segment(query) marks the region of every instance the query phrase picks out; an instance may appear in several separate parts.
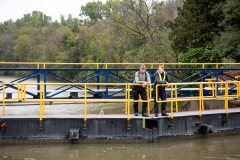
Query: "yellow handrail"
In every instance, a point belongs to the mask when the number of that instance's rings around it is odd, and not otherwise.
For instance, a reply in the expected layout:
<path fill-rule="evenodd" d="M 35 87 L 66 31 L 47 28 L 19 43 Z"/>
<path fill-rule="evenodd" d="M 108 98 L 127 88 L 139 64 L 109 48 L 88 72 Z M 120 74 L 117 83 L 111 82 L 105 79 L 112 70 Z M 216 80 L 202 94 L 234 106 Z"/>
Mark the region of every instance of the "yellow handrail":
<path fill-rule="evenodd" d="M 84 121 L 88 120 L 87 119 L 87 89 L 86 91 L 87 87 L 87 84 L 85 84 L 84 87 Z"/>
<path fill-rule="evenodd" d="M 126 119 L 130 120 L 130 86 L 128 83 L 127 87 L 127 91 L 126 91 L 128 96 L 127 97 L 127 103 L 128 101 L 127 105 L 128 111 L 127 110 L 128 118 Z"/>
<path fill-rule="evenodd" d="M 29 65 L 32 66 L 37 69 L 48 69 L 50 65 L 51 66 L 81 66 L 81 68 L 88 68 L 93 66 L 94 68 L 99 69 L 100 67 L 101 66 L 105 68 L 106 69 L 111 68 L 110 66 L 112 66 L 112 68 L 118 68 L 120 66 L 125 68 L 130 66 L 136 68 L 137 68 L 143 63 L 63 63 L 45 62 L 0 62 L 0 65 L 20 65 L 24 68 L 29 68 Z M 222 66 L 229 66 L 234 67 L 237 65 L 239 65 L 240 67 L 240 63 L 145 63 L 145 65 L 149 68 L 156 68 L 160 65 L 164 66 L 164 68 L 167 68 L 172 66 L 176 66 L 180 67 L 185 66 L 191 66 L 195 68 L 202 68 L 202 69 L 208 66 L 212 66 L 212 68 L 216 68 L 217 69 L 221 67 Z"/>
<path fill-rule="evenodd" d="M 39 116 L 41 121 L 43 119 L 44 111 L 44 107 L 46 102 L 75 102 L 79 103 L 80 102 L 84 103 L 84 120 L 87 121 L 87 113 L 88 103 L 96 103 L 100 102 L 109 103 L 121 103 L 125 104 L 125 114 L 127 114 L 127 119 L 130 120 L 131 118 L 131 108 L 130 106 L 132 102 L 148 102 L 148 114 L 150 114 L 150 103 L 153 102 L 151 93 L 152 89 L 152 85 L 147 86 L 147 100 L 135 100 L 131 99 L 130 95 L 131 87 L 137 84 L 129 83 L 0 83 L 2 89 L 0 102 L 2 102 L 2 115 L 5 115 L 6 102 L 38 102 L 40 105 L 40 111 Z M 172 119 L 174 116 L 174 112 L 173 105 L 175 101 L 176 107 L 176 112 L 178 112 L 178 108 L 177 103 L 180 101 L 194 101 L 199 100 L 199 115 L 201 116 L 204 109 L 204 100 L 217 100 L 219 99 L 224 100 L 224 105 L 227 115 L 228 113 L 228 100 L 231 98 L 239 98 L 239 90 L 240 82 L 236 81 L 229 82 L 200 82 L 178 83 L 171 83 L 169 88 L 166 89 L 170 91 L 170 97 L 165 100 L 160 100 L 157 98 L 157 103 L 166 102 L 171 102 L 170 111 L 171 115 L 170 116 Z M 84 95 L 83 99 L 70 99 L 62 98 L 64 99 L 57 98 L 45 99 L 46 86 L 53 85 L 60 86 L 58 85 L 79 86 L 84 86 L 83 91 Z M 87 98 L 87 89 L 96 86 L 120 86 L 125 92 L 125 99 L 113 99 L 103 98 L 99 99 L 95 98 Z M 199 90 L 199 96 L 182 97 L 178 97 L 179 90 L 183 90 L 185 85 L 191 86 L 200 86 L 197 88 L 191 88 L 194 89 Z M 32 85 L 40 85 L 39 96 L 38 98 L 27 98 L 27 87 Z M 12 97 L 12 99 L 6 99 L 5 94 L 7 93 L 5 88 L 9 85 L 17 86 L 17 98 Z M 223 85 L 226 87 L 218 88 L 214 89 L 220 89 L 225 93 L 222 95 L 216 95 L 211 88 L 203 87 L 207 85 L 212 83 L 212 86 L 218 86 Z M 227 87 L 231 85 L 235 85 L 237 90 L 236 89 L 236 94 L 229 94 L 229 87 Z M 212 95 L 207 95 L 209 96 L 204 95 L 204 90 L 208 89 L 212 91 Z M 157 88 L 155 93 L 158 98 L 159 94 Z M 161 86 L 157 85 L 156 87 Z M 168 86 L 164 84 L 166 87 Z"/>

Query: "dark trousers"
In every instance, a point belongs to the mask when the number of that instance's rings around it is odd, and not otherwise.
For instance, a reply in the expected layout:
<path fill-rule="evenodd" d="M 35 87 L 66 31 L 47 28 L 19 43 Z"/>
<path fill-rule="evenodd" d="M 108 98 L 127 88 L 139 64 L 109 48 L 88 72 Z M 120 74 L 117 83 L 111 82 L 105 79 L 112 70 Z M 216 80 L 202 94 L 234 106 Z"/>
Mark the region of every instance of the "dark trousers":
<path fill-rule="evenodd" d="M 158 95 L 161 99 L 162 100 L 166 100 L 166 94 L 165 87 L 158 87 Z M 153 94 L 155 94 L 154 99 L 154 113 L 158 113 L 159 111 L 158 107 L 158 103 L 156 102 L 157 100 L 156 93 Z M 166 110 L 166 108 L 167 102 L 162 102 L 161 112 L 165 112 Z"/>
<path fill-rule="evenodd" d="M 140 95 L 142 100 L 147 100 L 146 92 L 146 88 L 141 87 L 139 86 L 135 86 L 135 88 L 134 86 L 132 90 L 133 98 L 134 100 L 138 100 L 139 99 L 139 95 Z M 147 102 L 143 102 L 142 105 L 142 114 L 145 113 L 146 113 L 147 109 Z M 134 102 L 133 105 L 134 113 L 138 113 L 138 102 Z"/>

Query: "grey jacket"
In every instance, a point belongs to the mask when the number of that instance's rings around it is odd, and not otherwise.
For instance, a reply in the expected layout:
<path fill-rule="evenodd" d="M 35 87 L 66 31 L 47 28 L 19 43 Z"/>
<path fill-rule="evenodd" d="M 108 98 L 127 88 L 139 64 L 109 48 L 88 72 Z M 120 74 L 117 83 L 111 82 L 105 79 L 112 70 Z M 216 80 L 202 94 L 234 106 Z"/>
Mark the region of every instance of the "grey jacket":
<path fill-rule="evenodd" d="M 145 81 L 149 83 L 150 85 L 151 81 L 150 76 L 148 72 L 143 73 L 143 74 L 138 71 L 135 73 L 135 76 L 134 83 L 140 84 L 144 83 L 142 82 Z"/>

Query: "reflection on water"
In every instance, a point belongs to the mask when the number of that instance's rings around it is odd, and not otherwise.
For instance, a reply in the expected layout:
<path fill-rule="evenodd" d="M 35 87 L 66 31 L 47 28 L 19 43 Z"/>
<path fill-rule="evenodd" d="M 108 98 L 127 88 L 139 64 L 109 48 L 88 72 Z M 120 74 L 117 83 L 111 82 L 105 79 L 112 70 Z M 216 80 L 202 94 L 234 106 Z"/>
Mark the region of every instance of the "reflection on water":
<path fill-rule="evenodd" d="M 169 140 L 168 142 L 160 140 L 153 143 L 138 143 L 116 144 L 112 143 L 96 144 L 55 144 L 49 145 L 45 144 L 39 145 L 22 145 L 0 146 L 0 160 L 2 156 L 10 155 L 14 159 L 32 158 L 38 160 L 65 160 L 69 159 L 94 160 L 155 160 L 159 159 L 168 160 L 186 160 L 217 159 L 215 160 L 224 159 L 228 159 L 235 160 L 240 159 L 240 139 L 239 135 L 231 135 L 233 136 L 209 137 L 200 138 L 192 139 L 193 138 L 185 139 Z"/>

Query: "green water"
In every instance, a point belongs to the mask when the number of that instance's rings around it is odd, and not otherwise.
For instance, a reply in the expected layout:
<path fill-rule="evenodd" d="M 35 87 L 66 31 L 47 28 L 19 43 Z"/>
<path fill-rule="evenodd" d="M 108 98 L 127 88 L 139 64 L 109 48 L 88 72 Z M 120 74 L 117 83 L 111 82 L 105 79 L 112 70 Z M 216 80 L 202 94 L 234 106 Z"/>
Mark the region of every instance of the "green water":
<path fill-rule="evenodd" d="M 125 144 L 121 143 L 112 143 L 111 141 L 103 143 L 75 144 L 33 144 L 29 145 L 26 144 L 22 145 L 18 144 L 10 145 L 0 145 L 0 159 L 9 159 L 48 160 L 77 160 L 75 159 L 84 160 L 200 160 L 204 159 L 209 160 L 209 159 L 214 160 L 240 160 L 240 135 L 234 135 L 228 136 L 224 136 L 197 138 L 171 139 L 173 140 L 158 140 L 152 143 L 129 143 Z"/>

